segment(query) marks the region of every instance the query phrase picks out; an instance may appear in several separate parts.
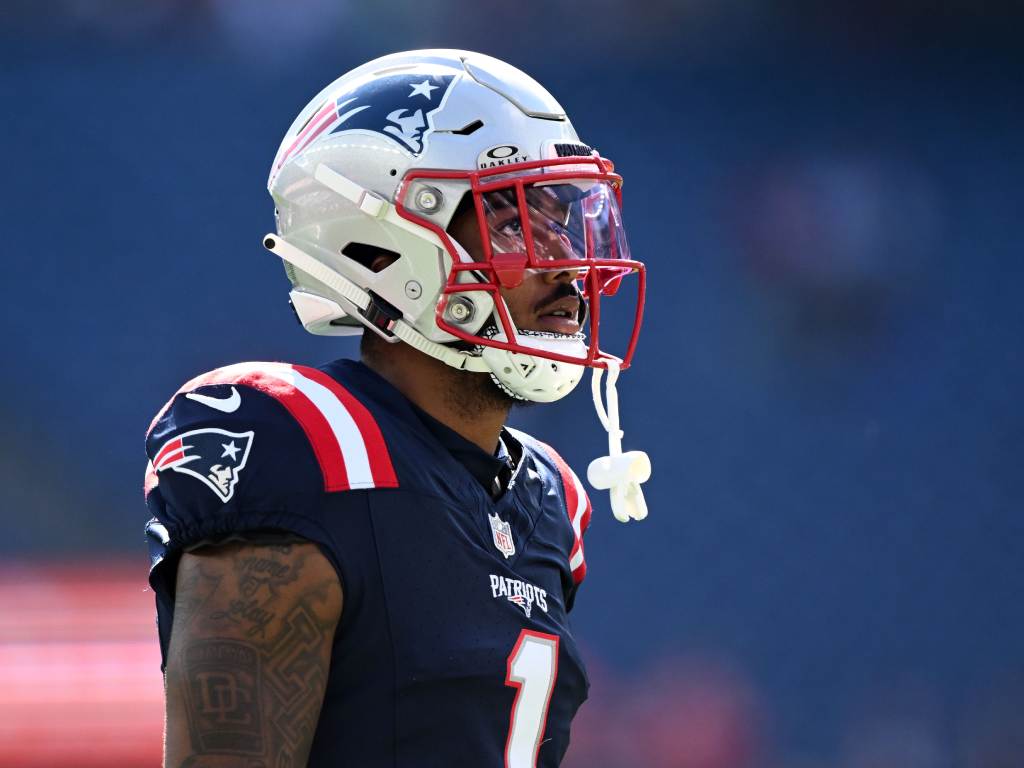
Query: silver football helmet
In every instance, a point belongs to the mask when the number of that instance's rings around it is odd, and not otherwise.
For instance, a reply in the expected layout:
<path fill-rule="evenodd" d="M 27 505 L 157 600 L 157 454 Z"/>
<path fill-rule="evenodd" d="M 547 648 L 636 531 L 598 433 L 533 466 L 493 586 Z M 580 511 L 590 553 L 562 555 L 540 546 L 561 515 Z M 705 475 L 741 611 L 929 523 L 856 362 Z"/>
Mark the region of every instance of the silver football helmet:
<path fill-rule="evenodd" d="M 586 367 L 615 373 L 629 365 L 639 333 L 645 286 L 645 265 L 631 259 L 621 219 L 621 180 L 609 162 L 580 140 L 561 105 L 540 84 L 519 70 L 492 57 L 466 51 L 434 49 L 391 54 L 367 63 L 338 78 L 309 102 L 290 127 L 275 157 L 267 185 L 276 205 L 277 233 L 265 236 L 264 245 L 283 260 L 292 287 L 290 299 L 304 328 L 315 334 L 341 335 L 371 331 L 392 342 L 403 342 L 455 368 L 488 373 L 513 397 L 546 403 L 564 397 L 578 384 Z M 501 291 L 516 288 L 530 271 L 571 271 L 582 299 L 580 316 L 556 326 L 572 333 L 517 329 Z M 636 275 L 637 302 L 625 350 L 619 357 L 602 350 L 598 342 L 601 297 L 615 294 L 626 276 Z M 460 243 L 448 230 L 456 214 L 475 216 L 480 237 Z M 395 258 L 376 272 L 369 261 L 382 252 Z"/>

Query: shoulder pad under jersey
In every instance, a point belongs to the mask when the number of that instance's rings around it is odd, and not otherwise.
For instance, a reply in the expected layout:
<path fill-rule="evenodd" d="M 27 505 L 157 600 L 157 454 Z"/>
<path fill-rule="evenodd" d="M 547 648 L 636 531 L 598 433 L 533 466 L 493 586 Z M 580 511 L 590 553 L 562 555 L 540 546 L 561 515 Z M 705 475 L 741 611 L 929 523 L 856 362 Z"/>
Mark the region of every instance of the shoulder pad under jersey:
<path fill-rule="evenodd" d="M 179 390 L 155 417 L 146 436 L 148 463 L 145 486 L 147 497 L 157 488 L 163 504 L 188 517 L 229 507 L 236 509 L 290 509 L 326 492 L 396 487 L 398 483 L 387 447 L 373 414 L 342 385 L 320 370 L 282 363 L 248 362 L 220 368 L 192 379 Z"/>
<path fill-rule="evenodd" d="M 569 556 L 569 567 L 572 573 L 573 581 L 576 587 L 584 580 L 587 568 L 584 556 L 583 538 L 591 520 L 592 508 L 586 490 L 577 476 L 565 461 L 552 447 L 521 431 L 509 429 L 517 440 L 529 449 L 536 459 L 544 465 L 555 479 L 557 490 L 564 505 L 566 514 L 573 531 L 573 544 Z"/>

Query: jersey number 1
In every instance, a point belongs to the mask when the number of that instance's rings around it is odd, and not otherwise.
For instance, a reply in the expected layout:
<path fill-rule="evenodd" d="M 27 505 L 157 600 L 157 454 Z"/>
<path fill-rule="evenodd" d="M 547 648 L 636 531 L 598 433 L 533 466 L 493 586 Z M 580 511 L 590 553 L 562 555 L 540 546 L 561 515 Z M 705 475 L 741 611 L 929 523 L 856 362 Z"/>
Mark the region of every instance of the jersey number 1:
<path fill-rule="evenodd" d="M 523 629 L 507 660 L 506 685 L 517 689 L 510 718 L 510 727 L 505 749 L 505 768 L 535 768 L 537 756 L 547 718 L 548 710 L 557 674 L 559 638 L 555 635 Z"/>

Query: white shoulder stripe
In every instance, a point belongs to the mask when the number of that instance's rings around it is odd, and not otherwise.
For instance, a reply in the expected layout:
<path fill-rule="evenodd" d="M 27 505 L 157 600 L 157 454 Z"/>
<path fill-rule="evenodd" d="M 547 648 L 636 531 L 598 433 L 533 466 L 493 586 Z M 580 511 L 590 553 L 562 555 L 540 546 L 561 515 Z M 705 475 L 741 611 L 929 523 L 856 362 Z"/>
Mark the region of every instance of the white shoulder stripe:
<path fill-rule="evenodd" d="M 581 539 L 582 535 L 581 526 L 588 501 L 588 497 L 585 489 L 576 474 L 570 468 L 570 474 L 576 488 L 576 509 L 571 511 L 571 519 L 575 535 L 577 539 Z"/>
<path fill-rule="evenodd" d="M 570 570 L 574 571 L 582 565 L 584 561 L 584 554 L 582 545 L 571 558 L 569 563 L 570 567 Z"/>
<path fill-rule="evenodd" d="M 365 441 L 350 413 L 334 394 L 325 387 L 289 367 L 281 376 L 308 397 L 326 419 L 337 441 L 343 456 L 349 483 L 353 488 L 372 487 L 374 483 Z"/>
<path fill-rule="evenodd" d="M 576 490 L 576 507 L 571 512 L 571 521 L 576 542 L 578 542 L 575 553 L 570 559 L 570 570 L 574 572 L 584 564 L 584 550 L 582 542 L 582 525 L 588 503 L 588 497 L 585 489 L 575 472 L 569 467 L 569 473 Z"/>

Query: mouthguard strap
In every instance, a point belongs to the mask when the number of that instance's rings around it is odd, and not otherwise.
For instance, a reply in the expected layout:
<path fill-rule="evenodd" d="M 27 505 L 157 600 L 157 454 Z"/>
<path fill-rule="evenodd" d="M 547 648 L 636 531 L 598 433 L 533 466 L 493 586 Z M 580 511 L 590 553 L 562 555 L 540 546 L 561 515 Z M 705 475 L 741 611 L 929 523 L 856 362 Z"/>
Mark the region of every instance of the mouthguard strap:
<path fill-rule="evenodd" d="M 592 395 L 596 413 L 608 435 L 609 455 L 593 460 L 587 469 L 588 481 L 597 490 L 609 490 L 613 516 L 621 522 L 644 519 L 648 512 L 641 484 L 650 478 L 651 464 L 648 455 L 642 451 L 622 452 L 623 431 L 620 427 L 618 395 L 616 385 L 620 371 L 619 360 L 607 359 L 608 374 L 605 384 L 605 393 L 602 399 L 601 385 L 603 369 L 594 368 L 592 379 Z"/>

